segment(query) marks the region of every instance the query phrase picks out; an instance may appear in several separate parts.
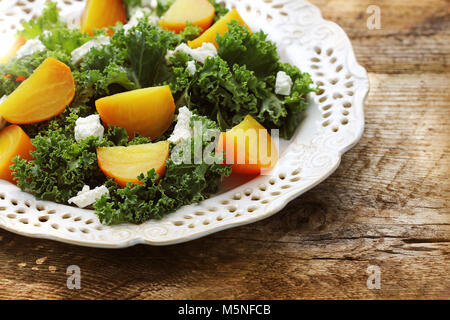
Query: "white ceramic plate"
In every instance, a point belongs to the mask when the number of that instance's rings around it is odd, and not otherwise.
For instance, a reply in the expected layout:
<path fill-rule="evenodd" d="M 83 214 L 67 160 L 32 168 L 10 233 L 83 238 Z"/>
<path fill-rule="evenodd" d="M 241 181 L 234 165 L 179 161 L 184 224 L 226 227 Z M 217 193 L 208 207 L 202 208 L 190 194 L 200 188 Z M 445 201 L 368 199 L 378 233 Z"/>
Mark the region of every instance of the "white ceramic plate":
<path fill-rule="evenodd" d="M 38 200 L 8 182 L 0 180 L 0 227 L 25 236 L 44 238 L 85 246 L 113 248 L 126 247 L 141 243 L 152 245 L 167 245 L 189 241 L 226 229 L 254 222 L 269 217 L 284 208 L 287 203 L 326 179 L 339 165 L 342 154 L 355 145 L 363 134 L 364 122 L 363 106 L 369 87 L 367 73 L 356 61 L 350 42 L 344 31 L 336 24 L 323 19 L 318 8 L 302 0 L 226 0 L 227 7 L 236 7 L 245 20 L 253 30 L 261 29 L 268 33 L 271 40 L 277 43 L 283 60 L 296 65 L 312 75 L 314 82 L 323 88 L 322 92 L 310 96 L 311 104 L 302 123 L 291 141 L 283 143 L 281 159 L 271 174 L 234 186 L 240 182 L 229 182 L 220 194 L 197 205 L 186 206 L 158 221 L 149 221 L 141 225 L 103 226 L 92 211 Z M 4 1 L 0 2 L 0 36 L 12 35 L 18 27 L 20 19 L 29 19 L 39 14 L 43 7 L 44 0 L 24 1 Z M 59 1 L 64 16 L 76 23 L 84 5 L 84 1 L 66 1 Z"/>

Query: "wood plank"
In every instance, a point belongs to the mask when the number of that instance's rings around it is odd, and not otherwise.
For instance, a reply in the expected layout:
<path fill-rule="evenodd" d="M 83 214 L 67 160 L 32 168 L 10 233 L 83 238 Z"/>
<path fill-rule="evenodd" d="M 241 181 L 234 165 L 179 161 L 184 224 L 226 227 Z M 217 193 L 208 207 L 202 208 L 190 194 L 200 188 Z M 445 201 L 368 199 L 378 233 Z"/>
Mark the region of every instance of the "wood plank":
<path fill-rule="evenodd" d="M 366 0 L 312 0 L 322 11 L 324 17 L 339 24 L 346 32 L 352 41 L 358 60 L 369 72 L 386 73 L 421 73 L 425 72 L 442 73 L 449 73 L 450 67 L 450 0 L 434 0 L 420 1 L 398 0 L 393 1 L 385 0 L 376 1 Z M 366 10 L 371 5 L 376 5 L 380 7 L 381 13 L 381 30 L 368 30 L 367 21 L 370 15 Z"/>
<path fill-rule="evenodd" d="M 269 219 L 243 227 L 226 231 L 189 243 L 168 247 L 139 246 L 123 250 L 104 250 L 77 247 L 49 241 L 25 238 L 0 230 L 0 298 L 93 299 L 105 298 L 156 299 L 260 299 L 375 298 L 402 299 L 450 298 L 450 210 L 450 111 L 449 80 L 446 74 L 370 74 L 371 90 L 366 109 L 367 124 L 364 136 L 359 144 L 345 155 L 339 169 L 325 182 L 288 205 L 286 209 Z M 68 265 L 79 265 L 82 273 L 82 290 L 67 290 L 66 285 Z M 381 269 L 381 290 L 369 290 L 366 285 L 368 265 L 378 265 Z"/>

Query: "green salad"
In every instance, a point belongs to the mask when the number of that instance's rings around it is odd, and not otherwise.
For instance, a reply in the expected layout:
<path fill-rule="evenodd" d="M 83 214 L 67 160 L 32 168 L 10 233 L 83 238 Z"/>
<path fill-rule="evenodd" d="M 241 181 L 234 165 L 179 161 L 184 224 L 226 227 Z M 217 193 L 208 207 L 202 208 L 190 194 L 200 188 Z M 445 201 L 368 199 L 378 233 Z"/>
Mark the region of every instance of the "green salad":
<path fill-rule="evenodd" d="M 120 19 L 109 28 L 95 28 L 89 33 L 85 27 L 69 28 L 59 15 L 56 4 L 50 2 L 38 19 L 23 23 L 23 28 L 17 35 L 27 42 L 16 54 L 0 65 L 0 109 L 4 124 L 0 136 L 0 149 L 2 132 L 18 125 L 30 139 L 32 147 L 29 157 L 16 153 L 9 168 L 14 183 L 23 190 L 32 194 L 39 199 L 94 208 L 100 220 L 106 224 L 134 223 L 139 224 L 151 219 L 159 219 L 185 205 L 197 203 L 210 197 L 216 193 L 223 178 L 235 172 L 233 166 L 225 161 L 226 155 L 207 148 L 210 143 L 218 143 L 218 137 L 207 134 L 208 130 L 224 132 L 250 120 L 269 130 L 278 129 L 281 139 L 291 139 L 308 105 L 307 94 L 316 91 L 309 75 L 300 71 L 297 67 L 280 61 L 276 45 L 268 40 L 266 33 L 251 31 L 245 24 L 232 19 L 224 23 L 222 18 L 231 13 L 213 0 L 207 0 L 212 6 L 207 16 L 181 22 L 177 18 L 177 1 L 156 1 L 124 0 L 125 20 Z M 57 114 L 38 121 L 17 121 L 12 109 L 19 93 L 26 89 L 26 84 L 49 59 L 55 59 L 69 68 L 74 80 L 74 91 L 68 104 Z M 154 123 L 148 131 L 140 129 L 134 131 L 119 122 L 126 116 L 118 111 L 115 118 L 101 108 L 103 104 L 112 111 L 120 99 L 135 99 L 138 94 L 153 94 L 155 98 L 144 100 L 151 104 L 164 94 L 162 88 L 169 88 L 175 108 L 163 132 L 158 132 Z M 169 154 L 176 153 L 192 160 L 188 163 L 179 163 L 172 157 L 165 157 L 164 168 L 143 172 L 122 184 L 102 161 L 110 162 L 110 149 L 122 154 L 156 145 L 168 148 Z M 213 157 L 220 157 L 220 162 L 194 161 L 194 151 L 199 148 Z M 198 46 L 193 45 L 210 34 L 215 34 L 213 39 Z M 52 99 L 51 89 L 42 88 L 42 95 Z M 91 21 L 96 15 L 85 13 L 84 19 Z M 227 26 L 226 32 L 215 31 L 214 27 Z M 201 123 L 201 130 L 193 130 L 195 123 Z M 81 129 L 83 125 L 91 130 L 87 133 Z M 178 125 L 186 130 L 176 133 Z M 202 145 L 195 144 L 196 137 L 202 141 Z M 147 117 L 136 114 L 133 119 Z M 191 136 L 182 134 L 190 130 Z M 188 144 L 190 148 L 178 148 Z M 100 150 L 106 154 L 100 158 Z M 55 81 L 62 82 L 57 75 Z"/>

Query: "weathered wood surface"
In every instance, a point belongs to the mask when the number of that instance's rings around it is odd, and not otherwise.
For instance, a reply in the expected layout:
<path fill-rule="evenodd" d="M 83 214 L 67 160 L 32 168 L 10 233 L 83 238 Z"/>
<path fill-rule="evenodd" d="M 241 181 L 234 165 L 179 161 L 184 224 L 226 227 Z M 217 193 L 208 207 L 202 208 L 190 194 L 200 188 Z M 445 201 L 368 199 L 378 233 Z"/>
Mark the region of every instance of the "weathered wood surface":
<path fill-rule="evenodd" d="M 285 210 L 265 221 L 220 233 L 189 243 L 168 247 L 153 247 L 141 246 L 117 251 L 82 248 L 49 241 L 26 238 L 0 230 L 0 299 L 30 298 L 61 299 L 77 298 L 150 299 L 219 299 L 223 298 L 254 299 L 264 298 L 287 299 L 349 298 L 356 299 L 403 299 L 450 298 L 450 125 L 449 60 L 450 50 L 449 1 L 437 0 L 416 1 L 406 0 L 373 1 L 369 0 L 315 0 L 326 18 L 338 22 L 347 32 L 352 40 L 359 61 L 370 72 L 371 90 L 366 109 L 366 130 L 361 142 L 344 156 L 340 168 L 328 180 L 290 204 Z M 82 290 L 67 290 L 65 269 L 69 265 L 80 265 L 82 274 Z M 369 31 L 366 27 L 366 9 L 371 4 L 380 5 L 382 15 L 382 29 Z M 381 268 L 381 290 L 369 290 L 366 285 L 367 277 L 366 270 L 370 264 Z"/>

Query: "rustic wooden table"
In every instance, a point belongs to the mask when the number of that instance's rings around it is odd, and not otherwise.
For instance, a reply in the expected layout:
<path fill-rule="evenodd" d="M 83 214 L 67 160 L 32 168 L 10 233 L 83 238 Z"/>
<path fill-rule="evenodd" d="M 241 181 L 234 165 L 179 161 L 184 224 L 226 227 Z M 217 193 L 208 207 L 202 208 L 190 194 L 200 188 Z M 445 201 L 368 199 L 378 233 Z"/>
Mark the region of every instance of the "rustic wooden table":
<path fill-rule="evenodd" d="M 449 89 L 450 29 L 449 0 L 311 0 L 321 8 L 325 17 L 340 24 L 351 37 L 359 62 L 369 70 L 371 90 L 366 107 L 366 131 L 360 143 L 343 157 L 342 165 L 328 180 L 290 204 L 285 210 L 265 221 L 220 233 L 189 243 L 168 247 L 138 246 L 122 250 L 103 250 L 77 247 L 50 241 L 31 239 L 0 231 L 0 298 L 89 299 L 109 298 L 116 299 L 319 299 L 381 299 L 450 298 L 450 96 Z M 66 288 L 66 268 L 70 265 L 80 265 L 82 278 L 80 291 Z M 373 4 L 380 6 L 382 30 L 367 30 L 367 7 Z M 368 266 L 379 266 L 381 289 L 368 289 Z"/>

